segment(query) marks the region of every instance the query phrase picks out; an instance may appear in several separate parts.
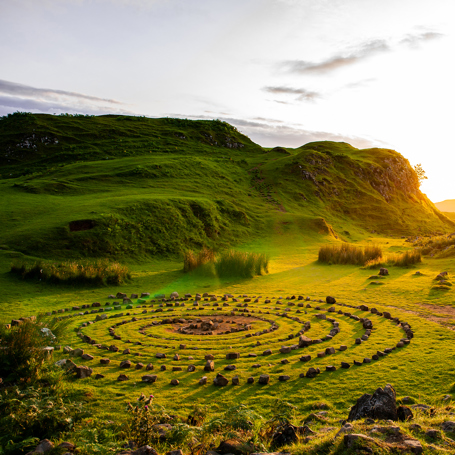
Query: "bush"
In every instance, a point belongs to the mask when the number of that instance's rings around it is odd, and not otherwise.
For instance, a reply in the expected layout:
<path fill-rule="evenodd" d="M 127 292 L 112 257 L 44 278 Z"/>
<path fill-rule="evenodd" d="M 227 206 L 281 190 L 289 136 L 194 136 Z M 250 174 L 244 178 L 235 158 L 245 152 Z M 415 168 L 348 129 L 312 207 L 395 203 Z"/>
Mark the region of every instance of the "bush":
<path fill-rule="evenodd" d="M 167 413 L 164 407 L 153 403 L 153 395 L 150 395 L 148 399 L 146 399 L 145 395 L 142 393 L 134 407 L 131 403 L 128 403 L 126 411 L 132 416 L 129 422 L 128 434 L 130 438 L 140 447 L 153 442 L 159 441 L 160 437 L 159 433 L 153 426 L 157 424 L 168 423 L 172 419 Z"/>
<path fill-rule="evenodd" d="M 21 454 L 38 444 L 39 440 L 58 436 L 62 431 L 71 431 L 77 421 L 88 415 L 80 402 L 75 402 L 65 398 L 63 393 L 57 388 L 51 387 L 41 388 L 29 387 L 22 390 L 18 387 L 3 389 L 0 393 L 0 446 L 0 453 L 10 455 Z"/>
<path fill-rule="evenodd" d="M 23 321 L 19 326 L 15 326 L 10 329 L 5 328 L 4 326 L 0 327 L 0 377 L 7 382 L 20 382 L 25 383 L 32 382 L 38 379 L 40 374 L 40 370 L 47 358 L 47 354 L 42 348 L 57 341 L 62 335 L 69 323 L 69 320 L 59 321 L 56 319 L 49 320 L 39 317 L 36 321 L 30 320 Z M 56 338 L 51 339 L 40 331 L 44 328 L 49 329 Z"/>
<path fill-rule="evenodd" d="M 216 256 L 212 250 L 204 249 L 197 254 L 190 250 L 184 253 L 184 271 L 187 272 L 193 271 L 198 269 L 203 271 L 207 275 L 212 275 L 214 270 L 216 275 L 220 278 L 238 277 L 245 278 L 253 278 L 254 276 L 261 275 L 268 272 L 269 259 L 267 255 L 259 253 L 241 252 L 231 250 Z"/>
<path fill-rule="evenodd" d="M 393 256 L 388 257 L 388 262 L 395 266 L 404 267 L 414 264 L 422 262 L 422 255 L 421 250 L 416 249 L 414 250 L 410 250 L 405 252 L 401 254 L 391 255 Z"/>
<path fill-rule="evenodd" d="M 184 269 L 183 267 L 184 272 L 190 272 L 205 264 L 209 263 L 214 261 L 215 257 L 214 251 L 206 248 L 203 248 L 200 252 L 196 254 L 191 250 L 186 251 L 184 254 Z"/>
<path fill-rule="evenodd" d="M 215 267 L 218 277 L 222 278 L 229 277 L 233 277 L 252 278 L 257 275 L 261 275 L 268 272 L 268 266 L 269 258 L 264 254 L 233 251 L 231 251 L 221 254 L 215 262 Z"/>
<path fill-rule="evenodd" d="M 75 262 L 49 263 L 39 261 L 32 263 L 21 261 L 12 263 L 10 272 L 19 275 L 24 279 L 30 280 L 34 279 L 55 284 L 88 285 L 93 285 L 97 286 L 104 285 L 118 285 L 130 278 L 128 268 L 116 262 L 111 264 L 106 260 L 97 260 L 97 261 L 82 263 Z"/>
<path fill-rule="evenodd" d="M 331 264 L 341 264 L 364 265 L 368 262 L 376 260 L 382 257 L 382 248 L 376 245 L 363 247 L 359 247 L 346 243 L 342 243 L 338 245 L 325 245 L 320 248 L 318 258 L 319 262 Z"/>

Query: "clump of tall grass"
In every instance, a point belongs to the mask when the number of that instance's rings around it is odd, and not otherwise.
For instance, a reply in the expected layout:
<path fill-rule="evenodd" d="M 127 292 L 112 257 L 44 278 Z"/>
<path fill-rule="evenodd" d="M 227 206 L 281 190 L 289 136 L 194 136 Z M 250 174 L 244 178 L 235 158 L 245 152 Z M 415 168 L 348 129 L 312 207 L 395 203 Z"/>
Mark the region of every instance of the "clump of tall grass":
<path fill-rule="evenodd" d="M 196 254 L 193 250 L 188 250 L 184 252 L 184 266 L 183 268 L 184 272 L 190 272 L 205 264 L 209 263 L 214 261 L 215 257 L 215 252 L 207 248 L 204 248 Z"/>
<path fill-rule="evenodd" d="M 261 275 L 268 272 L 269 257 L 266 254 L 234 251 L 233 250 L 216 255 L 214 251 L 209 249 L 204 248 L 199 253 L 195 253 L 191 250 L 184 252 L 184 264 L 183 269 L 186 273 L 198 269 L 208 275 L 216 274 L 220 278 L 230 277 L 253 278 L 254 276 Z"/>
<path fill-rule="evenodd" d="M 81 263 L 75 261 L 58 263 L 39 261 L 35 262 L 17 261 L 12 263 L 10 272 L 19 275 L 24 279 L 30 280 L 35 279 L 45 282 L 56 284 L 87 285 L 118 285 L 131 278 L 127 267 L 116 262 L 112 263 L 106 260 L 97 260 Z"/>
<path fill-rule="evenodd" d="M 404 267 L 418 263 L 422 262 L 422 253 L 420 249 L 413 249 L 415 250 L 410 250 L 400 254 L 395 254 L 388 257 L 388 262 L 396 266 L 400 267 Z"/>
<path fill-rule="evenodd" d="M 389 266 L 406 267 L 418 263 L 422 262 L 422 253 L 420 249 L 413 249 L 400 254 L 399 253 L 390 255 L 372 260 L 366 262 L 364 268 L 367 269 L 372 269 Z"/>
<path fill-rule="evenodd" d="M 331 264 L 341 264 L 364 265 L 368 262 L 380 259 L 382 256 L 382 248 L 376 245 L 360 247 L 346 243 L 342 243 L 338 245 L 325 245 L 320 248 L 318 258 L 319 262 Z"/>
<path fill-rule="evenodd" d="M 383 257 L 381 257 L 379 258 L 373 259 L 366 262 L 363 268 L 366 269 L 374 269 L 388 266 L 387 258 Z"/>
<path fill-rule="evenodd" d="M 219 278 L 230 277 L 254 278 L 254 276 L 261 275 L 268 272 L 268 267 L 269 259 L 266 254 L 259 253 L 243 252 L 235 251 L 231 250 L 220 255 L 215 262 L 215 270 Z"/>

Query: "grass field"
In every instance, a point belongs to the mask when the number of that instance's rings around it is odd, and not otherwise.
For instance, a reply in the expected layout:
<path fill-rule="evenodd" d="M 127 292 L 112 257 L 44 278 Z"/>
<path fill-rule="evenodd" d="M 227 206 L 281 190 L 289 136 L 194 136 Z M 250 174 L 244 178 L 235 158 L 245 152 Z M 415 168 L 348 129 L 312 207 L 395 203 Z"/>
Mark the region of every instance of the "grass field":
<path fill-rule="evenodd" d="M 406 267 L 388 266 L 389 276 L 378 277 L 378 270 L 356 265 L 329 265 L 318 262 L 318 249 L 348 242 L 359 247 L 381 249 L 384 257 L 395 257 L 419 247 L 417 236 L 427 245 L 431 239 L 423 235 L 453 233 L 455 224 L 439 212 L 422 193 L 402 156 L 390 150 L 359 150 L 342 143 L 312 143 L 297 149 L 263 149 L 223 122 L 193 122 L 170 119 L 136 119 L 21 116 L 0 121 L 0 144 L 3 152 L 0 185 L 0 283 L 1 321 L 5 324 L 16 318 L 53 312 L 60 317 L 70 316 L 68 330 L 60 344 L 92 354 L 94 360 L 76 361 L 94 369 L 91 377 L 78 380 L 68 376 L 63 380 L 69 395 L 82 393 L 92 422 L 124 421 L 127 402 L 134 402 L 141 393 L 155 395 L 154 401 L 184 420 L 196 404 L 209 405 L 214 415 L 241 403 L 268 417 L 278 397 L 297 405 L 296 422 L 302 422 L 320 401 L 328 404 L 329 416 L 313 428 L 339 424 L 359 396 L 391 383 L 400 397 L 409 396 L 416 403 L 441 404 L 443 395 L 454 393 L 454 355 L 455 299 L 452 288 L 434 289 L 436 275 L 444 271 L 455 273 L 455 255 L 424 255 L 421 263 Z M 128 268 L 131 278 L 119 286 L 53 284 L 37 279 L 25 280 L 10 271 L 13 261 L 88 261 L 99 258 L 116 261 Z M 185 250 L 199 251 L 206 246 L 219 255 L 232 249 L 268 256 L 268 273 L 250 278 L 182 271 Z M 183 323 L 149 325 L 167 318 L 236 320 L 241 316 L 252 322 L 250 330 L 218 335 L 189 335 L 176 331 Z M 363 305 L 385 311 L 410 324 L 415 335 L 409 344 L 360 367 L 352 364 L 393 346 L 407 336 L 401 327 L 383 317 L 355 307 Z M 312 326 L 304 335 L 322 340 L 334 326 L 317 314 L 323 314 L 339 323 L 340 332 L 331 339 L 283 354 L 278 349 L 297 343 L 297 334 L 308 320 Z M 374 323 L 370 338 L 358 345 L 354 341 L 365 333 L 360 323 L 338 311 L 368 318 Z M 240 386 L 215 387 L 212 382 L 218 372 L 230 379 L 239 375 Z M 132 298 L 131 308 L 120 299 L 107 298 L 120 292 L 130 294 L 150 293 L 150 298 Z M 41 139 L 36 148 L 18 147 L 33 131 L 41 138 L 50 138 L 47 146 Z M 116 353 L 85 343 L 77 333 L 91 337 L 98 345 L 118 345 Z M 214 354 L 215 372 L 204 372 L 205 354 Z M 310 367 L 319 367 L 322 373 L 313 379 L 298 377 Z M 178 302 L 161 302 L 153 295 L 179 293 Z M 157 374 L 159 380 L 149 385 L 140 381 L 145 373 Z M 193 307 L 195 293 L 215 295 L 218 300 L 203 299 Z M 270 384 L 262 386 L 256 382 L 261 374 L 270 374 Z M 394 181 L 394 172 L 404 167 L 406 178 Z M 53 353 L 54 361 L 69 357 L 61 349 Z M 334 346 L 335 353 L 318 358 L 316 354 Z M 120 362 L 127 359 L 134 365 L 126 370 L 120 368 Z M 226 360 L 227 352 L 239 352 L 239 359 Z M 325 304 L 326 295 L 336 297 L 337 304 Z M 100 308 L 71 309 L 100 302 Z M 116 381 L 122 372 L 130 377 L 126 382 Z M 207 376 L 208 385 L 199 385 L 200 377 Z M 239 301 L 220 299 L 230 293 Z M 350 369 L 340 369 L 341 362 L 350 362 Z M 277 324 L 277 330 L 255 335 Z M 299 360 L 304 354 L 312 357 L 307 363 Z M 99 364 L 102 357 L 111 359 L 108 365 Z M 326 365 L 335 365 L 336 371 L 326 372 Z M 281 383 L 279 375 L 290 375 L 290 379 Z M 228 364 L 237 366 L 233 371 L 223 370 Z M 170 384 L 171 378 L 180 380 L 177 387 Z M 152 372 L 144 369 L 148 363 L 154 364 Z M 254 384 L 246 384 L 249 376 L 256 378 Z M 165 359 L 157 359 L 156 353 L 166 353 Z M 87 324 L 102 315 L 108 318 Z M 186 371 L 190 364 L 195 366 L 195 372 Z M 261 355 L 267 349 L 272 349 L 272 355 Z M 110 327 L 121 340 L 112 338 Z M 326 312 L 333 305 L 337 312 Z M 136 370 L 138 361 L 145 367 Z"/>

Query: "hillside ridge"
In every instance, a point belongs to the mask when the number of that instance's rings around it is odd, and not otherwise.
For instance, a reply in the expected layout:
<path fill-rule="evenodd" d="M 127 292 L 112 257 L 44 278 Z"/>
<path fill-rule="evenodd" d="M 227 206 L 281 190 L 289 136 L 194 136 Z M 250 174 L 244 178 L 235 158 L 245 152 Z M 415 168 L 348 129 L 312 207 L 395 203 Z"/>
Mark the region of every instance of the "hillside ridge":
<path fill-rule="evenodd" d="M 279 147 L 267 149 L 256 144 L 229 124 L 219 121 L 113 116 L 81 116 L 16 113 L 0 119 L 0 219 L 5 227 L 0 243 L 6 248 L 34 256 L 51 257 L 145 257 L 181 253 L 185 249 L 206 247 L 224 249 L 257 239 L 270 239 L 285 228 L 292 229 L 300 243 L 315 235 L 335 240 L 354 241 L 372 232 L 406 236 L 454 230 L 455 223 L 442 214 L 420 190 L 417 176 L 407 160 L 396 151 L 385 149 L 358 149 L 346 143 L 326 141 L 313 142 L 294 149 Z"/>

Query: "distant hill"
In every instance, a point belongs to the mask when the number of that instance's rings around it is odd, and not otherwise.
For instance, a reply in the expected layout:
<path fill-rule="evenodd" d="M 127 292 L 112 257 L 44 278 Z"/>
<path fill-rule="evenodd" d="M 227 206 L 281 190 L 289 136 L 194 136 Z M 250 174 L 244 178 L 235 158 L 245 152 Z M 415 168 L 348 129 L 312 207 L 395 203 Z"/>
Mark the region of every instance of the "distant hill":
<path fill-rule="evenodd" d="M 435 203 L 435 206 L 442 212 L 455 212 L 455 200 L 453 199 L 451 200 L 445 200 L 441 202 Z"/>
<path fill-rule="evenodd" d="M 325 141 L 310 143 L 296 149 L 284 148 L 264 149 L 227 123 L 219 121 L 196 121 L 168 118 L 156 119 L 122 116 L 83 116 L 16 113 L 0 118 L 0 247 L 42 257 L 127 257 L 138 258 L 181 253 L 183 249 L 207 247 L 221 249 L 252 241 L 276 244 L 293 234 L 293 240 L 303 244 L 330 236 L 348 240 L 359 239 L 371 232 L 398 235 L 454 231 L 455 223 L 442 214 L 420 190 L 417 176 L 407 160 L 395 151 L 386 149 L 357 149 L 346 143 Z"/>

